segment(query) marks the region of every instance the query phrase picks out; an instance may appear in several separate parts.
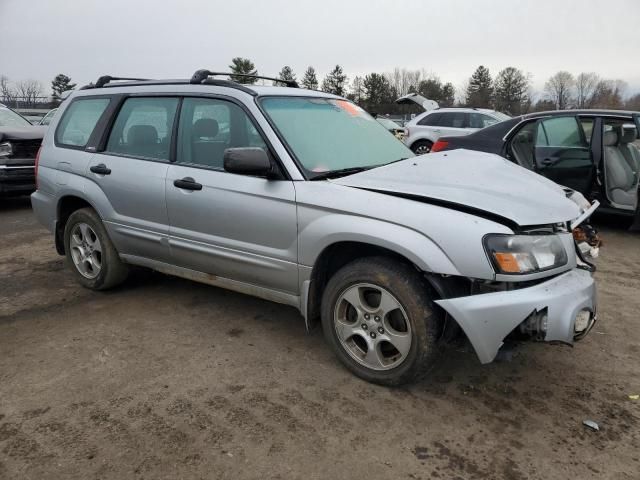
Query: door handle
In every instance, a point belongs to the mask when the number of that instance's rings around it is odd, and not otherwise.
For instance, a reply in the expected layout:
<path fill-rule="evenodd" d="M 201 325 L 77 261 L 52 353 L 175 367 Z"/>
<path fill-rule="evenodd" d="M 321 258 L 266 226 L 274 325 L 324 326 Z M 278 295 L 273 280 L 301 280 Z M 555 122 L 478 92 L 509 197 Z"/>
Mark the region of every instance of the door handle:
<path fill-rule="evenodd" d="M 548 158 L 544 158 L 541 163 L 545 166 L 550 166 L 554 164 L 555 163 L 552 159 Z"/>
<path fill-rule="evenodd" d="M 104 164 L 103 163 L 90 167 L 90 171 L 97 174 L 102 175 L 107 175 L 111 174 L 111 169 L 110 169 Z"/>
<path fill-rule="evenodd" d="M 186 177 L 182 179 L 178 179 L 174 181 L 174 186 L 181 189 L 198 191 L 202 189 L 202 184 L 197 183 L 192 177 Z"/>

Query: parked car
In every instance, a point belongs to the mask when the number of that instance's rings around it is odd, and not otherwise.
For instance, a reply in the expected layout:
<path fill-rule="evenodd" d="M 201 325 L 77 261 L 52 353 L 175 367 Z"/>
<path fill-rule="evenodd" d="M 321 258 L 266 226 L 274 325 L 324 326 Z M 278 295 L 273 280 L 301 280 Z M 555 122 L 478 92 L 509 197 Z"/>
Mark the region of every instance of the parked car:
<path fill-rule="evenodd" d="M 388 118 L 382 117 L 376 117 L 376 120 L 399 140 L 403 140 L 406 134 L 406 129 L 394 121 Z"/>
<path fill-rule="evenodd" d="M 35 189 L 35 179 L 34 170 L 36 155 L 41 143 L 44 131 L 42 127 L 33 126 L 29 121 L 16 112 L 6 106 L 0 105 L 0 196 L 14 196 L 32 193 Z"/>
<path fill-rule="evenodd" d="M 570 229 L 593 210 L 582 210 L 557 184 L 487 153 L 459 151 L 419 160 L 360 107 L 345 99 L 323 92 L 298 89 L 294 81 L 287 87 L 245 85 L 217 78 L 221 75 L 200 69 L 190 80 L 128 81 L 106 77 L 74 93 L 64 102 L 47 131 L 39 158 L 38 189 L 32 196 L 33 209 L 40 222 L 53 232 L 56 245 L 81 285 L 94 290 L 105 290 L 124 282 L 130 265 L 137 265 L 298 307 L 309 329 L 320 319 L 326 339 L 344 366 L 366 380 L 391 386 L 410 381 L 432 370 L 443 340 L 460 328 L 466 334 L 482 363 L 492 362 L 506 337 L 514 331 L 530 339 L 571 344 L 587 335 L 596 320 L 596 289 L 591 266 L 577 250 Z"/>
<path fill-rule="evenodd" d="M 465 108 L 440 108 L 435 110 L 425 112 L 415 117 L 405 125 L 407 133 L 404 139 L 405 144 L 417 155 L 429 153 L 434 143 L 442 136 L 462 136 L 470 134 L 486 127 L 511 118 L 507 115 L 497 111 L 487 109 Z"/>
<path fill-rule="evenodd" d="M 39 122 L 38 125 L 45 126 L 49 126 L 50 123 L 56 113 L 58 109 L 54 108 L 48 112 L 47 113 Z"/>
<path fill-rule="evenodd" d="M 533 113 L 508 120 L 465 137 L 443 137 L 433 146 L 433 151 L 464 149 L 483 151 L 498 154 L 525 168 L 581 193 L 589 200 L 598 200 L 601 204 L 600 211 L 633 217 L 635 212 L 636 224 L 640 227 L 640 206 L 638 202 L 638 190 L 640 186 L 640 155 L 638 133 L 640 126 L 640 113 L 610 110 L 567 110 Z"/>

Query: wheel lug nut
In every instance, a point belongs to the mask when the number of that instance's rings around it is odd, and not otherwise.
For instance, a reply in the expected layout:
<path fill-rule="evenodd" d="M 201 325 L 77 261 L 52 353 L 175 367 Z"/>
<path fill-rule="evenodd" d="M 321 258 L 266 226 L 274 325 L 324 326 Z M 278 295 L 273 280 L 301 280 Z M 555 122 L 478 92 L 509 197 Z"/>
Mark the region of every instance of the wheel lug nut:
<path fill-rule="evenodd" d="M 370 316 L 369 314 L 365 314 L 364 317 L 366 320 L 369 320 Z"/>
<path fill-rule="evenodd" d="M 378 327 L 378 330 L 379 334 L 382 334 L 380 335 L 384 334 L 384 331 L 382 327 Z"/>
<path fill-rule="evenodd" d="M 376 333 L 374 332 L 370 332 L 370 337 L 372 338 L 376 338 Z"/>
<path fill-rule="evenodd" d="M 367 330 L 368 328 L 367 324 L 363 323 L 361 326 L 361 327 L 363 330 Z"/>
<path fill-rule="evenodd" d="M 374 318 L 375 322 L 380 322 L 380 318 L 379 316 L 375 316 Z"/>

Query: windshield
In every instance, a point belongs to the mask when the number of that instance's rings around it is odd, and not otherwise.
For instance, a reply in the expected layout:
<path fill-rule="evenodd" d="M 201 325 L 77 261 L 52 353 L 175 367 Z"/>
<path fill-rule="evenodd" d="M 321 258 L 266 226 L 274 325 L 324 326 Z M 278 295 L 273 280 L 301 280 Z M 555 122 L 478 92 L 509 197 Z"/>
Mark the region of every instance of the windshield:
<path fill-rule="evenodd" d="M 301 165 L 312 178 L 314 173 L 362 167 L 375 167 L 405 158 L 415 156 L 406 146 L 387 132 L 385 128 L 361 108 L 346 100 L 308 97 L 265 97 L 260 104 L 294 154 Z"/>
<path fill-rule="evenodd" d="M 0 107 L 0 126 L 5 127 L 25 127 L 33 125 L 27 120 L 15 112 L 7 108 Z"/>

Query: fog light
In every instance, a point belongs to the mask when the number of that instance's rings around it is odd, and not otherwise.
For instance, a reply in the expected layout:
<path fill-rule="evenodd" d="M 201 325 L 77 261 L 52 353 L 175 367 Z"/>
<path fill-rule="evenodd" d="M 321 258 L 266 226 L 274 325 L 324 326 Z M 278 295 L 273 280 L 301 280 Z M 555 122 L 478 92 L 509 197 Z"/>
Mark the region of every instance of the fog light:
<path fill-rule="evenodd" d="M 585 331 L 589 327 L 592 316 L 592 312 L 587 309 L 583 309 L 576 315 L 574 327 L 574 332 L 579 334 Z"/>

